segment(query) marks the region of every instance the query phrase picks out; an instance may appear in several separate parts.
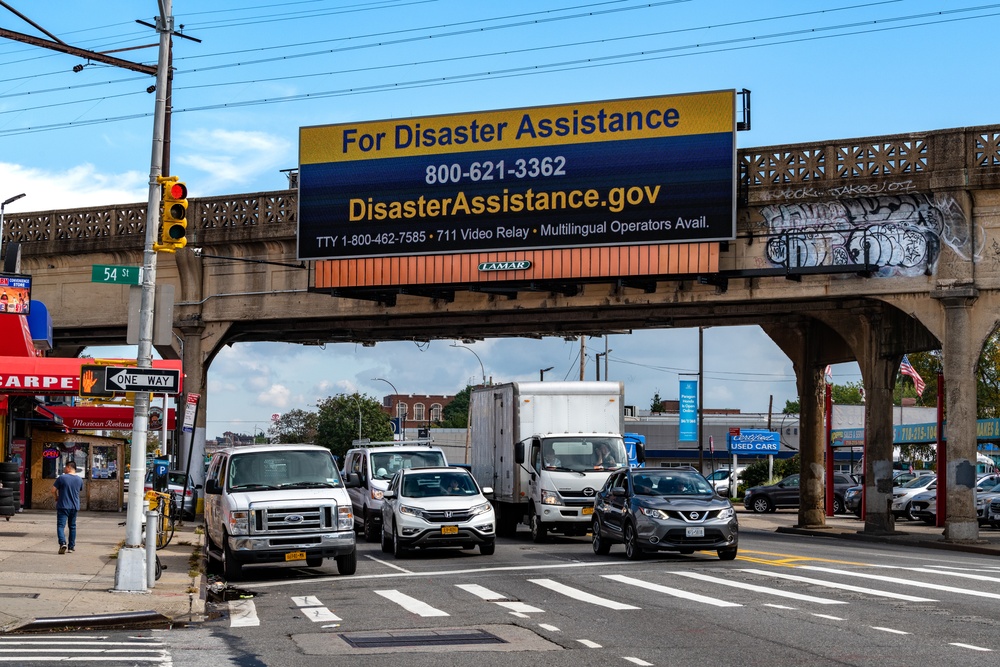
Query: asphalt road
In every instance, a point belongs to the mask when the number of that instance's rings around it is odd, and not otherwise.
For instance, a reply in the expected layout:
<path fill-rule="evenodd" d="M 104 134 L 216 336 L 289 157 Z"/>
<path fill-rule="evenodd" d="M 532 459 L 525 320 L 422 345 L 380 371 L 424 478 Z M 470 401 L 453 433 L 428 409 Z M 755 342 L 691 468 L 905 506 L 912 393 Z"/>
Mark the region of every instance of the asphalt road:
<path fill-rule="evenodd" d="M 997 664 L 1000 650 L 1000 563 L 988 556 L 743 530 L 738 560 L 722 563 L 713 554 L 659 555 L 636 562 L 626 561 L 619 545 L 607 557 L 595 557 L 586 538 L 553 538 L 548 544 L 534 545 L 526 532 L 500 542 L 493 557 L 459 551 L 427 552 L 400 561 L 361 541 L 357 575 L 340 577 L 333 562 L 319 570 L 284 566 L 245 568 L 246 580 L 238 585 L 251 597 L 220 603 L 220 615 L 197 628 L 157 633 L 162 657 L 132 664 L 311 666 L 406 664 L 410 666 L 473 665 L 486 667 L 543 661 L 548 666 L 708 665 L 939 665 Z M 106 656 L 108 665 L 120 664 L 115 656 Z"/>

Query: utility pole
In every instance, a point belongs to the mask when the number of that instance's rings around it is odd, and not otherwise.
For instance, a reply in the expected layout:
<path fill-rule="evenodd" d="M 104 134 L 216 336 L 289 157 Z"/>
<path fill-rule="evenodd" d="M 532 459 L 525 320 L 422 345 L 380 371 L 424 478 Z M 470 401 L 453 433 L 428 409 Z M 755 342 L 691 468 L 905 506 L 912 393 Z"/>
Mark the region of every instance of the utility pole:
<path fill-rule="evenodd" d="M 156 254 L 153 248 L 158 230 L 161 188 L 156 178 L 162 175 L 162 167 L 171 37 L 173 27 L 172 0 L 158 0 L 160 14 L 155 25 L 159 36 L 158 64 L 156 70 L 155 104 L 143 263 L 143 280 L 140 305 L 140 319 L 137 368 L 152 368 L 152 338 L 155 286 Z M 149 392 L 135 392 L 131 464 L 131 475 L 136 481 L 129 489 L 125 545 L 119 552 L 116 562 L 115 591 L 147 591 L 147 574 L 146 551 L 142 546 L 142 499 L 144 490 L 145 460 L 148 431 Z"/>

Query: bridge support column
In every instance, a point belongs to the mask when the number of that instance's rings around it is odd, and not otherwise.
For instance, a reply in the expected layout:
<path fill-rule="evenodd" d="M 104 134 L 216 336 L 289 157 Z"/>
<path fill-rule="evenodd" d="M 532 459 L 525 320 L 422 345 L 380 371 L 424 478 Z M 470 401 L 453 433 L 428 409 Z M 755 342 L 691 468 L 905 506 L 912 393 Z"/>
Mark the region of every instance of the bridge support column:
<path fill-rule="evenodd" d="M 819 329 L 824 326 L 814 321 L 800 325 L 800 342 L 794 362 L 798 378 L 800 405 L 800 500 L 797 526 L 813 528 L 826 526 L 825 495 L 825 430 L 824 421 L 825 387 L 824 373 L 817 360 L 823 336 Z"/>
<path fill-rule="evenodd" d="M 890 510 L 893 487 L 893 446 L 892 401 L 895 374 L 899 358 L 886 359 L 878 355 L 881 328 L 879 319 L 861 318 L 867 334 L 864 349 L 859 358 L 865 390 L 865 448 L 864 455 L 865 521 L 864 534 L 890 534 L 895 532 L 894 517 Z"/>
<path fill-rule="evenodd" d="M 978 295 L 974 288 L 958 288 L 931 294 L 940 300 L 945 310 L 942 352 L 946 395 L 947 419 L 947 448 L 946 481 L 947 507 L 944 536 L 947 541 L 971 541 L 978 539 L 979 531 L 973 489 L 976 483 L 977 441 L 977 380 L 975 375 L 980 349 L 973 349 L 971 309 Z"/>

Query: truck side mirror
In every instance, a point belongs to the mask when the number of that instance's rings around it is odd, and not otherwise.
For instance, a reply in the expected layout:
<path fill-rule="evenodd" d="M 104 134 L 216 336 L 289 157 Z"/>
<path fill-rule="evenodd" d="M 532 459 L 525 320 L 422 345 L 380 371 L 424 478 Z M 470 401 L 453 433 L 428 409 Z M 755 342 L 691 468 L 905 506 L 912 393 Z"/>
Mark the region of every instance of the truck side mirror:
<path fill-rule="evenodd" d="M 514 449 L 515 461 L 518 464 L 524 464 L 525 461 L 524 444 L 523 442 L 517 442 Z"/>
<path fill-rule="evenodd" d="M 357 488 L 361 485 L 358 473 L 347 473 L 344 477 L 345 488 Z"/>
<path fill-rule="evenodd" d="M 205 484 L 205 495 L 217 495 L 222 493 L 221 489 L 219 484 L 217 480 L 213 479 L 208 479 Z"/>

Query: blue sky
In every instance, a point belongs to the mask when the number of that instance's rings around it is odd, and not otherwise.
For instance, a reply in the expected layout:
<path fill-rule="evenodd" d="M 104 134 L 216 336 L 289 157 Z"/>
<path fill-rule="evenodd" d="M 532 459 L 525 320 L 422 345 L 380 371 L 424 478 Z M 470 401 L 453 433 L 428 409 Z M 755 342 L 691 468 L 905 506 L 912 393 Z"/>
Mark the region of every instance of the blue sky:
<path fill-rule="evenodd" d="M 210 3 L 174 0 L 176 23 L 202 43 L 176 38 L 171 172 L 183 176 L 193 197 L 284 189 L 288 182 L 280 170 L 296 167 L 299 126 L 724 89 L 751 89 L 754 129 L 737 135 L 740 148 L 998 123 L 993 36 L 1000 27 L 1000 4 L 954 0 L 835 1 L 611 0 L 602 2 L 531 0 L 492 3 L 461 0 L 214 0 Z M 142 201 L 146 199 L 153 103 L 148 76 L 94 64 L 73 72 L 80 59 L 5 40 L 0 43 L 0 198 L 26 192 L 7 212 L 43 210 Z M 391 391 L 384 377 L 405 393 L 452 394 L 484 373 L 496 381 L 537 379 L 539 368 L 554 366 L 547 379 L 577 378 L 579 344 L 556 339 L 490 340 L 471 345 L 479 358 L 444 342 L 315 347 L 241 343 L 220 353 L 209 372 L 207 436 L 266 429 L 270 414 L 308 407 L 328 395 L 357 390 L 377 397 Z M 705 330 L 705 405 L 763 412 L 771 395 L 778 407 L 796 396 L 791 364 L 756 326 Z M 71 45 L 101 51 L 155 43 L 155 34 L 134 20 L 153 21 L 156 0 L 14 2 L 13 6 L 47 31 Z M 697 371 L 697 331 L 657 331 L 612 336 L 609 378 L 626 381 L 627 403 L 647 408 L 654 392 L 676 399 L 678 374 Z M 36 29 L 0 7 L 0 28 L 42 36 Z M 117 53 L 121 57 L 147 63 L 155 61 L 156 48 Z M 587 379 L 594 378 L 594 352 L 604 352 L 603 340 L 588 341 Z M 859 379 L 855 364 L 834 367 L 837 382 Z"/>

